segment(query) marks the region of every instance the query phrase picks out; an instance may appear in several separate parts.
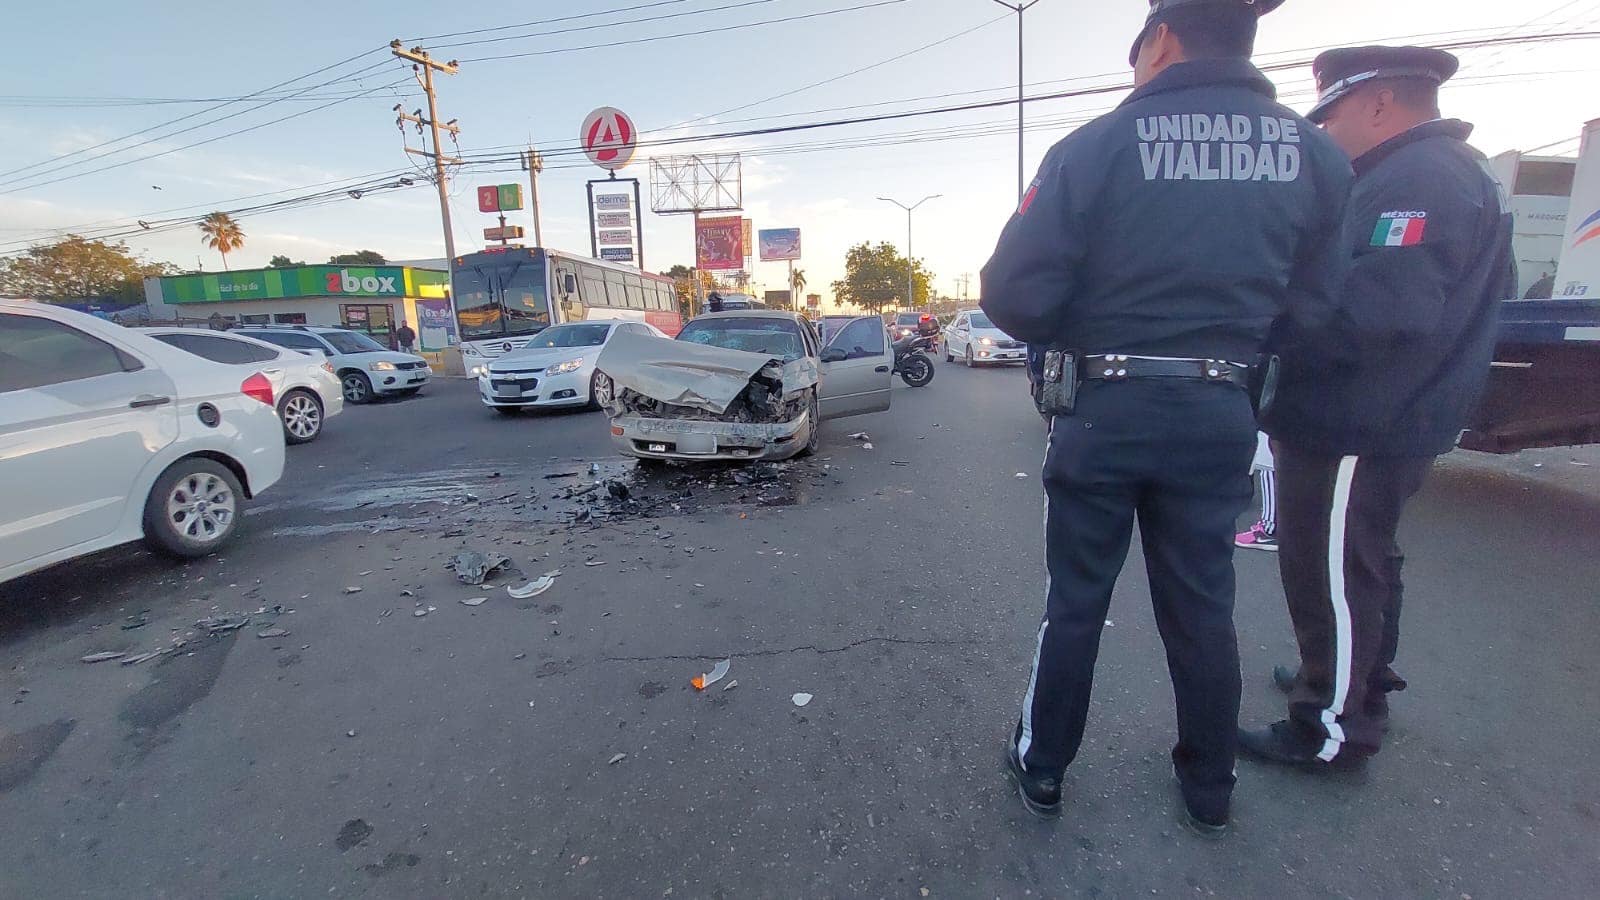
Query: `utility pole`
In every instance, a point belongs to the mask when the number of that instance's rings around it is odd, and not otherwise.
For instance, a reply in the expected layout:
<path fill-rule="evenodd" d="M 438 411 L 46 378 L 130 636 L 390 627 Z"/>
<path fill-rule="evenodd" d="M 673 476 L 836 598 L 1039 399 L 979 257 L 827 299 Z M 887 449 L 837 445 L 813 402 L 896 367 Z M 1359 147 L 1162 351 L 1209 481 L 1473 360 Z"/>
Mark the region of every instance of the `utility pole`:
<path fill-rule="evenodd" d="M 529 149 L 522 159 L 523 167 L 529 174 L 530 192 L 533 221 L 535 245 L 539 247 L 543 247 L 540 213 L 540 207 L 537 181 L 539 173 L 543 170 L 543 158 L 531 145 Z"/>
<path fill-rule="evenodd" d="M 427 117 L 423 118 L 420 110 L 410 114 L 403 113 L 397 103 L 398 121 L 415 123 L 419 130 L 425 125 L 431 129 L 432 152 L 405 147 L 407 153 L 430 158 L 434 164 L 434 174 L 440 205 L 448 267 L 453 272 L 455 249 L 449 204 L 447 181 L 445 167 L 446 163 L 459 164 L 463 161 L 457 157 L 446 157 L 441 148 L 441 131 L 447 131 L 453 135 L 460 133 L 454 120 L 441 124 L 438 120 L 436 97 L 433 82 L 433 72 L 437 70 L 445 74 L 455 74 L 459 69 L 457 61 L 441 63 L 434 60 L 420 46 L 405 50 L 400 40 L 395 38 L 390 45 L 392 53 L 397 57 L 412 62 L 414 71 L 420 70 L 422 85 L 428 101 Z"/>
<path fill-rule="evenodd" d="M 961 301 L 965 302 L 967 298 L 971 275 L 968 273 L 963 273 L 958 279 L 960 286 L 959 294 Z"/>
<path fill-rule="evenodd" d="M 914 204 L 908 206 L 895 199 L 882 197 L 876 198 L 881 201 L 890 202 L 906 211 L 907 223 L 907 286 L 906 305 L 914 307 L 915 303 L 914 285 L 915 263 L 912 254 L 912 212 L 921 205 L 929 200 L 940 198 L 942 194 L 928 195 Z M 930 304 L 932 299 L 930 292 Z"/>
<path fill-rule="evenodd" d="M 1016 12 L 1017 18 L 1018 53 L 1017 58 L 1018 80 L 1017 89 L 1018 93 L 1017 110 L 1018 125 L 1017 130 L 1017 156 L 1018 160 L 1017 179 L 1017 192 L 1019 206 L 1024 195 L 1025 176 L 1023 135 L 1024 131 L 1024 70 L 1023 13 L 1039 0 L 1012 3 L 1005 0 L 992 0 L 997 3 Z"/>

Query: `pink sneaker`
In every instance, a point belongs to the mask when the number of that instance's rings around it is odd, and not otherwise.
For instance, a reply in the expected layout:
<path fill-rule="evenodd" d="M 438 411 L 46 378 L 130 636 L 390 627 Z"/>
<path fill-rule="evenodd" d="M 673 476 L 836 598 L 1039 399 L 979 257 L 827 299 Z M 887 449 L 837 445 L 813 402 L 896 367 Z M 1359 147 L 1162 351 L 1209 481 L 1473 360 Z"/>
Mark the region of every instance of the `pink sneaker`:
<path fill-rule="evenodd" d="M 1278 548 L 1278 543 L 1276 537 L 1266 531 L 1262 523 L 1258 522 L 1247 531 L 1236 535 L 1235 542 L 1236 547 L 1276 552 Z"/>

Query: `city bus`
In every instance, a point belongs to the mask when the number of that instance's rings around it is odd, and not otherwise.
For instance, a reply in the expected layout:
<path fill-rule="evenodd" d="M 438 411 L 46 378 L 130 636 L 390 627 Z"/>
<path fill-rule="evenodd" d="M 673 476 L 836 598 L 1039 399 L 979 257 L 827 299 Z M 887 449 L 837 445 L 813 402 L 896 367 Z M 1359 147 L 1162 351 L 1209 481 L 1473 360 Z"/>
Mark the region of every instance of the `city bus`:
<path fill-rule="evenodd" d="M 452 292 L 464 366 L 470 372 L 487 361 L 526 344 L 529 339 L 550 325 L 584 320 L 623 319 L 645 322 L 674 337 L 683 325 L 672 278 L 646 273 L 627 265 L 540 248 L 495 248 L 454 258 Z"/>

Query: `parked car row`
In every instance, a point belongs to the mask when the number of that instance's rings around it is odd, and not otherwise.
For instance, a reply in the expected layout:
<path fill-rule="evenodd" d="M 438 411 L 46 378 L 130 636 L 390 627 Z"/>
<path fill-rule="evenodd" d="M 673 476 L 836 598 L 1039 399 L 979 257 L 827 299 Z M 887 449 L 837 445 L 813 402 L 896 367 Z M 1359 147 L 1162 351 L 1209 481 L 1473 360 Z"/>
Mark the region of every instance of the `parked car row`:
<path fill-rule="evenodd" d="M 0 582 L 81 555 L 142 538 L 154 549 L 183 558 L 213 553 L 235 536 L 246 502 L 281 478 L 287 445 L 311 442 L 347 402 L 366 402 L 378 396 L 415 394 L 432 374 L 422 357 L 387 350 L 363 334 L 342 329 L 295 326 L 244 328 L 226 332 L 176 327 L 129 328 L 54 305 L 0 299 L 0 483 L 6 486 L 0 509 Z"/>

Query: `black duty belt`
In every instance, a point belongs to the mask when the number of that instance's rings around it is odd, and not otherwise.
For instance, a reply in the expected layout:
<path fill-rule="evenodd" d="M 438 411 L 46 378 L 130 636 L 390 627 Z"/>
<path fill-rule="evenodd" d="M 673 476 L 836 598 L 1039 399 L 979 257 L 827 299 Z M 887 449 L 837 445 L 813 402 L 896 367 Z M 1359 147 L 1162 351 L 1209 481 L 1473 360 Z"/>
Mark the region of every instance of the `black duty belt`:
<path fill-rule="evenodd" d="M 1198 359 L 1157 359 L 1126 355 L 1104 354 L 1084 357 L 1080 364 L 1080 371 L 1084 380 L 1113 382 L 1144 378 L 1180 378 L 1227 383 L 1248 388 L 1251 367 L 1222 360 Z"/>

